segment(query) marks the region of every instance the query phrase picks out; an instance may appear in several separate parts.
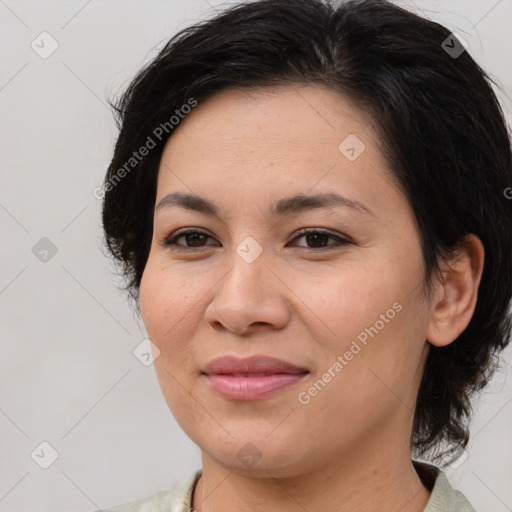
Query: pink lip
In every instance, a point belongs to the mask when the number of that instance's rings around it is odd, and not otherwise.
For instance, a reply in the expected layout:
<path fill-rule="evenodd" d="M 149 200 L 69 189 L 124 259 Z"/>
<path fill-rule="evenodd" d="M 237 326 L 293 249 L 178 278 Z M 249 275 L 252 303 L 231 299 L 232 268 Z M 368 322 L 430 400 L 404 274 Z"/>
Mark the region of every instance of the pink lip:
<path fill-rule="evenodd" d="M 213 390 L 226 398 L 234 400 L 256 400 L 265 398 L 296 383 L 309 373 L 306 369 L 273 357 L 257 355 L 245 358 L 239 358 L 232 356 L 226 356 L 215 359 L 207 364 L 204 372 Z"/>

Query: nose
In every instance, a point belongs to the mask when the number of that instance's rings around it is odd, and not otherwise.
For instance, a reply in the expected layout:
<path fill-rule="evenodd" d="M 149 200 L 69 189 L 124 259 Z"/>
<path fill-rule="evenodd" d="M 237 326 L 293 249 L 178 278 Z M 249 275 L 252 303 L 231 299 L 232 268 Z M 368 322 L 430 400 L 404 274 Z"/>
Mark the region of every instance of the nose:
<path fill-rule="evenodd" d="M 205 312 L 205 319 L 213 329 L 218 330 L 224 329 L 240 335 L 247 335 L 261 328 L 278 330 L 283 328 L 288 322 L 290 317 L 290 310 L 287 298 L 290 291 L 274 265 L 261 254 L 256 260 L 249 262 L 235 252 L 229 263 L 230 267 L 214 288 L 213 297 Z"/>

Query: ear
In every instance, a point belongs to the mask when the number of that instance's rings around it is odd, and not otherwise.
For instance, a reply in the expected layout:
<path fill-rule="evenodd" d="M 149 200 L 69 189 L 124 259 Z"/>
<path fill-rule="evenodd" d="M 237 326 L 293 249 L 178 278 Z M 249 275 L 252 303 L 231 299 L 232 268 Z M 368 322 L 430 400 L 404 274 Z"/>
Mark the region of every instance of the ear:
<path fill-rule="evenodd" d="M 453 260 L 443 262 L 442 267 L 443 280 L 436 286 L 426 337 L 427 341 L 438 347 L 445 346 L 454 341 L 464 330 L 471 320 L 477 301 L 478 289 L 483 271 L 485 250 L 481 241 L 474 233 L 463 236 L 455 251 Z"/>

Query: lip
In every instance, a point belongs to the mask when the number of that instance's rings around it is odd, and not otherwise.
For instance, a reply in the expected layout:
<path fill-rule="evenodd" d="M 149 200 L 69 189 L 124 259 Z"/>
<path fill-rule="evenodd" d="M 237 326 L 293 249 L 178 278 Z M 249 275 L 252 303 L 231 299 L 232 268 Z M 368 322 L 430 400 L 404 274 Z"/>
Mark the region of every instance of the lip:
<path fill-rule="evenodd" d="M 309 372 L 306 368 L 295 365 L 289 362 L 268 356 L 260 355 L 255 355 L 243 358 L 227 355 L 215 359 L 206 364 L 203 374 L 207 379 L 213 391 L 228 399 L 241 401 L 260 400 L 271 396 L 295 384 L 305 377 Z"/>

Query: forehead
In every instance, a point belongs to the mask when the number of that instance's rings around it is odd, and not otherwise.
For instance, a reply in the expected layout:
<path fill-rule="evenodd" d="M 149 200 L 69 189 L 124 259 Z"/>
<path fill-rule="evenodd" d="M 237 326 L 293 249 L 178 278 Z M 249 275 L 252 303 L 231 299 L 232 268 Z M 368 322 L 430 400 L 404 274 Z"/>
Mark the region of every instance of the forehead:
<path fill-rule="evenodd" d="M 257 197 L 263 201 L 283 190 L 298 192 L 336 190 L 346 195 L 373 202 L 385 193 L 384 186 L 389 187 L 389 172 L 378 148 L 378 141 L 370 116 L 358 108 L 338 92 L 321 85 L 291 85 L 268 88 L 225 90 L 201 102 L 180 122 L 165 146 L 159 169 L 157 201 L 170 191 L 177 190 L 205 195 L 209 191 L 226 199 Z M 361 184 L 366 184 L 366 193 L 361 190 Z"/>
<path fill-rule="evenodd" d="M 323 85 L 308 85 L 290 84 L 280 86 L 237 89 L 233 88 L 222 91 L 203 101 L 183 120 L 175 131 L 172 138 L 193 137 L 206 144 L 225 135 L 235 140 L 251 140 L 253 144 L 259 140 L 266 144 L 299 143 L 303 145 L 309 140 L 314 144 L 320 143 L 326 147 L 341 141 L 340 138 L 350 130 L 361 138 L 375 138 L 372 128 L 373 120 L 366 112 L 358 108 L 347 98 L 340 93 Z"/>

